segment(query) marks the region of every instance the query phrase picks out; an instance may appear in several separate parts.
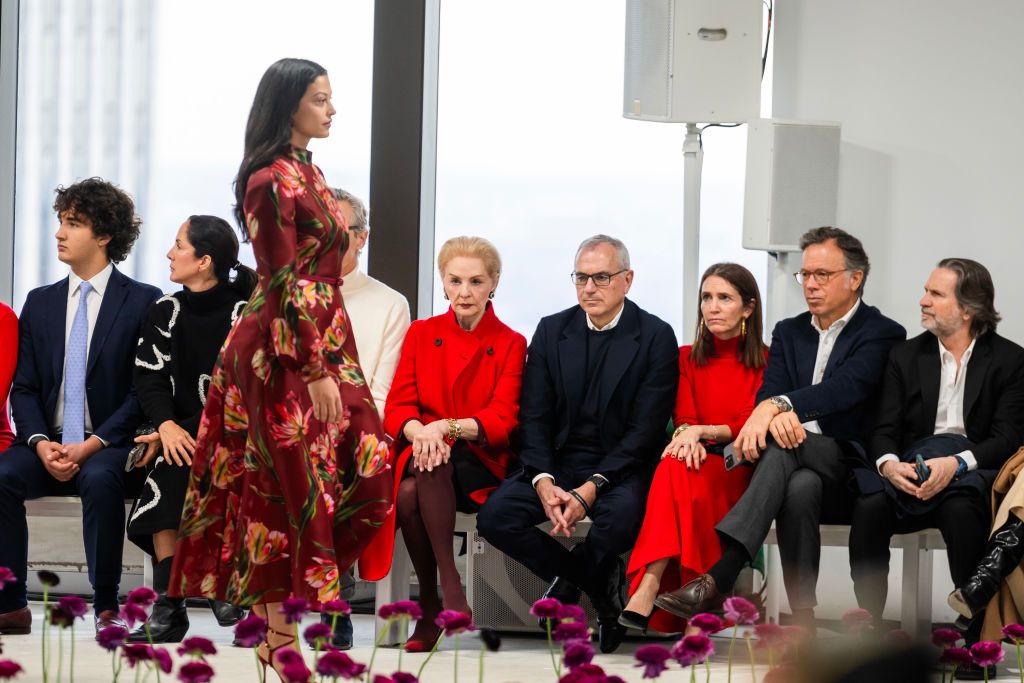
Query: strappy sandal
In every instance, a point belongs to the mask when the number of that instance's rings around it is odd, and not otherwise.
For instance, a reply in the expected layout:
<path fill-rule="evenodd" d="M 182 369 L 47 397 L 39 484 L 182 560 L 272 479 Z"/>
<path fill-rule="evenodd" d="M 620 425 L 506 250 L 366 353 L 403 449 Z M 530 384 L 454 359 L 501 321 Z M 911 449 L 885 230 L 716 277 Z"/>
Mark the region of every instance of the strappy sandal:
<path fill-rule="evenodd" d="M 294 631 L 287 631 L 283 632 L 268 626 L 267 639 L 257 649 L 257 657 L 259 662 L 262 666 L 262 673 L 261 680 L 265 682 L 266 680 L 268 665 L 279 677 L 282 681 L 286 680 L 274 666 L 273 661 L 277 652 L 297 642 Z M 275 646 L 271 647 L 269 642 L 269 638 L 271 634 L 285 638 L 285 641 Z M 264 645 L 267 649 L 266 657 L 264 657 L 263 650 Z M 300 657 L 302 653 L 298 653 Z"/>

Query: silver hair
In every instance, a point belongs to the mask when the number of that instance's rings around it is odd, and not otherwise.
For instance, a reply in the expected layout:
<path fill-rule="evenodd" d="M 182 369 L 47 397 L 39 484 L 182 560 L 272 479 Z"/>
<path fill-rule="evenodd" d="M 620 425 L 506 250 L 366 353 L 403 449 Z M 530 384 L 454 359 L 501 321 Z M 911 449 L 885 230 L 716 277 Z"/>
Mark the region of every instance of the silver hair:
<path fill-rule="evenodd" d="M 349 226 L 349 229 L 354 232 L 361 232 L 369 229 L 368 216 L 368 211 L 363 201 L 354 195 L 343 189 L 337 188 L 332 188 L 332 192 L 337 200 L 347 202 L 352 206 L 355 219 L 355 226 Z"/>
<path fill-rule="evenodd" d="M 592 249 L 602 244 L 606 244 L 611 246 L 615 249 L 619 268 L 623 270 L 630 270 L 630 260 L 629 253 L 624 243 L 619 239 L 602 234 L 598 234 L 584 240 L 578 247 L 574 261 L 578 260 L 579 255 L 584 251 Z"/>

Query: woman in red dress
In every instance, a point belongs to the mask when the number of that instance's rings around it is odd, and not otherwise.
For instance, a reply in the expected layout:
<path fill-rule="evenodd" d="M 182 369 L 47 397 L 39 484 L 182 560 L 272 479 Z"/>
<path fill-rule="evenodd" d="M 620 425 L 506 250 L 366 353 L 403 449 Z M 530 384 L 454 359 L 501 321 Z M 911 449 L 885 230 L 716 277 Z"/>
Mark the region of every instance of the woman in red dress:
<path fill-rule="evenodd" d="M 418 579 L 423 616 L 405 646 L 408 651 L 429 651 L 442 633 L 434 621 L 442 607 L 436 579 L 439 572 L 444 608 L 469 613 L 469 606 L 457 572 L 452 544 L 456 511 L 476 512 L 505 476 L 515 456 L 510 448 L 510 435 L 517 425 L 520 388 L 527 346 L 525 338 L 498 320 L 489 299 L 493 298 L 501 268 L 498 252 L 489 241 L 476 237 L 458 237 L 447 241 L 439 251 L 438 267 L 450 307 L 447 313 L 411 324 L 385 408 L 384 426 L 396 443 L 396 515 Z M 373 561 L 361 563 L 364 578 L 382 578 L 391 563 L 394 518 L 374 543 Z"/>
<path fill-rule="evenodd" d="M 266 663 L 280 647 L 297 648 L 292 627 L 285 624 L 278 604 L 288 597 L 305 597 L 314 609 L 339 596 L 339 576 L 355 562 L 386 518 L 393 497 L 388 448 L 377 412 L 358 363 L 354 339 L 342 300 L 340 271 L 348 236 L 342 212 L 306 148 L 311 138 L 326 138 L 334 111 L 326 70 L 308 60 L 282 59 L 271 66 L 260 81 L 247 124 L 244 157 L 236 181 L 236 216 L 252 243 L 260 282 L 225 342 L 212 379 L 199 430 L 172 573 L 171 590 L 181 596 L 202 596 L 249 607 L 270 622 L 269 648 L 259 654 Z"/>
<path fill-rule="evenodd" d="M 17 362 L 18 348 L 18 318 L 12 309 L 0 301 L 0 339 L 5 340 L 3 350 L 0 354 L 0 453 L 4 452 L 14 441 L 15 436 L 9 422 L 7 402 Z"/>
<path fill-rule="evenodd" d="M 629 563 L 630 599 L 620 618 L 621 625 L 643 631 L 650 625 L 657 631 L 668 633 L 682 631 L 683 621 L 661 610 L 653 615 L 657 595 L 680 586 L 705 571 L 720 557 L 720 545 L 714 527 L 742 495 L 753 472 L 748 466 L 726 471 L 720 449 L 732 440 L 751 413 L 766 363 L 767 349 L 762 337 L 762 307 L 757 283 L 750 272 L 737 264 L 719 263 L 708 268 L 701 280 L 697 338 L 693 345 L 680 348 L 680 380 L 674 414 L 675 432 L 654 475 L 648 498 L 644 521 Z"/>

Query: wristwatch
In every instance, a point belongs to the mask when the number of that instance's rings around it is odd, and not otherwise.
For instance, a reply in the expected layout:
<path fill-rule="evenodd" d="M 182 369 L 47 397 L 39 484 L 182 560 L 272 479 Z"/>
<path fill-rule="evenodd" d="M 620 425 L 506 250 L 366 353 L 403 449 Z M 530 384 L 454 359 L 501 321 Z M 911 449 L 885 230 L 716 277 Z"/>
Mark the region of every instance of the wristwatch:
<path fill-rule="evenodd" d="M 968 471 L 968 466 L 964 458 L 958 455 L 954 456 L 958 462 L 958 466 L 954 476 L 956 478 L 960 477 Z"/>
<path fill-rule="evenodd" d="M 598 474 L 593 474 L 586 480 L 591 483 L 595 486 L 597 493 L 600 494 L 605 488 L 609 486 L 609 480 L 603 476 Z"/>
<path fill-rule="evenodd" d="M 792 406 L 786 399 L 781 396 L 774 396 L 769 398 L 769 400 L 779 411 L 781 413 L 787 412 L 792 410 Z"/>
<path fill-rule="evenodd" d="M 37 434 L 29 438 L 26 443 L 30 448 L 34 449 L 40 441 L 49 440 L 46 436 Z"/>

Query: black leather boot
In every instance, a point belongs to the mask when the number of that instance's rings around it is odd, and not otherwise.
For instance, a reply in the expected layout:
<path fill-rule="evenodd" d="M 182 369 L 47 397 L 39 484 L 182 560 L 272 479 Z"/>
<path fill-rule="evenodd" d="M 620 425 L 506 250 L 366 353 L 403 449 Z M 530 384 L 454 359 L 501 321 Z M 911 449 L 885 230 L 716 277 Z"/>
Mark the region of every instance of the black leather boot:
<path fill-rule="evenodd" d="M 991 537 L 986 554 L 979 563 L 974 573 L 965 584 L 949 595 L 948 602 L 951 607 L 966 618 L 971 619 L 978 615 L 998 591 L 1003 579 L 1016 569 L 1024 557 L 1024 522 L 1012 515 L 1010 520 Z"/>
<path fill-rule="evenodd" d="M 173 556 L 154 564 L 153 575 L 154 589 L 159 596 L 153 606 L 148 623 L 149 632 L 146 631 L 146 625 L 142 625 L 128 636 L 129 642 L 148 642 L 151 638 L 154 643 L 176 643 L 182 641 L 189 628 L 189 623 L 184 598 L 168 598 L 166 594 L 169 583 Z"/>
<path fill-rule="evenodd" d="M 224 627 L 228 627 L 233 626 L 241 620 L 245 613 L 244 609 L 226 602 L 210 599 L 209 603 L 212 611 L 219 626 Z"/>

